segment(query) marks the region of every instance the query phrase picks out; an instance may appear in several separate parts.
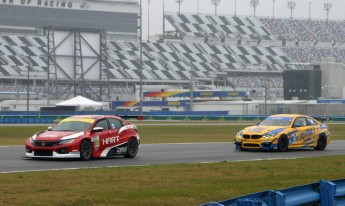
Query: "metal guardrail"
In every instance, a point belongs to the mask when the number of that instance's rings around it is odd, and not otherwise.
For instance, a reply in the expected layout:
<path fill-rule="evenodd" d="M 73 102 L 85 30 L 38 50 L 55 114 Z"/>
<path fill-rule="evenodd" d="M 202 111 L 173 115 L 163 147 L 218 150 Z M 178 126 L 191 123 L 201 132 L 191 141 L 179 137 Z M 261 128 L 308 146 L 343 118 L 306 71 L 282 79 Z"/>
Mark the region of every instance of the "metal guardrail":
<path fill-rule="evenodd" d="M 285 189 L 277 191 L 278 190 L 270 190 L 239 197 L 219 202 L 210 202 L 199 206 L 286 206 L 307 205 L 330 206 L 345 206 L 345 179 L 344 179 L 330 181 L 322 180 L 319 182 L 306 185 L 298 186 Z"/>

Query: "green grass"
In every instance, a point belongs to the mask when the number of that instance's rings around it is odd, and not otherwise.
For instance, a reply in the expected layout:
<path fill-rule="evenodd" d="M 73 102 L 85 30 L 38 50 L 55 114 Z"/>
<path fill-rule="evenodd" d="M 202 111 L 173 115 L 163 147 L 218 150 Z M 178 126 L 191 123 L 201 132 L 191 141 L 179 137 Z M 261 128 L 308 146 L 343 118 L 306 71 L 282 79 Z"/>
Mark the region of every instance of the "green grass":
<path fill-rule="evenodd" d="M 31 136 L 37 132 L 40 131 L 47 129 L 47 126 L 36 126 L 38 125 L 32 126 L 16 126 L 18 125 L 12 126 L 11 126 L 4 125 L 0 126 L 0 145 L 20 145 L 25 143 L 26 138 L 30 137 Z"/>
<path fill-rule="evenodd" d="M 344 178 L 345 170 L 345 155 L 335 157 L 324 157 L 287 160 L 236 162 L 226 162 L 207 164 L 183 164 L 140 167 L 123 167 L 73 170 L 69 171 L 53 171 L 7 174 L 1 174 L 0 183 L 0 205 L 32 206 L 41 205 L 78 206 L 135 205 L 196 205 L 213 201 L 219 201 L 240 196 L 271 189 L 278 190 L 293 186 L 317 182 L 321 179 L 331 180 Z M 114 161 L 115 166 L 117 160 L 105 160 Z"/>
<path fill-rule="evenodd" d="M 142 144 L 151 143 L 177 143 L 200 142 L 228 142 L 233 140 L 237 132 L 249 124 L 227 123 L 217 124 L 213 122 L 175 122 L 168 125 L 164 124 L 159 124 L 137 123 Z M 48 126 L 39 126 L 0 126 L 0 145 L 23 145 L 26 139 L 34 134 L 38 131 L 46 130 Z M 345 124 L 329 124 L 332 140 L 345 140 L 345 137 L 342 132 L 345 131 Z"/>

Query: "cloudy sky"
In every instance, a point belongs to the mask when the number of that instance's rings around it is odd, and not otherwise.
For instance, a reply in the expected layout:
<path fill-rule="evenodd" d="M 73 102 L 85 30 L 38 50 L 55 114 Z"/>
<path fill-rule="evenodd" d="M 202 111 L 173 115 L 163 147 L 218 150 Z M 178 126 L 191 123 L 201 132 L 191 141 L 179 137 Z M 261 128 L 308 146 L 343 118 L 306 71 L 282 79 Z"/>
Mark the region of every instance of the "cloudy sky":
<path fill-rule="evenodd" d="M 256 9 L 256 16 L 266 16 L 273 17 L 273 1 L 274 1 L 274 17 L 282 17 L 289 18 L 291 14 L 291 10 L 286 7 L 289 1 L 296 1 L 296 7 L 293 11 L 293 18 L 309 18 L 309 4 L 311 1 L 310 8 L 310 15 L 312 19 L 326 19 L 327 15 L 324 9 L 324 4 L 327 3 L 333 4 L 329 14 L 329 19 L 345 20 L 345 0 L 273 0 L 259 0 L 259 3 Z M 148 31 L 148 24 L 150 24 L 150 29 L 149 31 L 150 35 L 162 33 L 162 28 L 163 0 L 141 0 L 143 4 L 143 39 L 147 39 Z M 217 13 L 223 15 L 235 15 L 235 1 L 236 3 L 236 14 L 239 16 L 253 16 L 253 7 L 249 5 L 251 0 L 220 0 L 220 4 L 217 8 Z M 208 14 L 215 14 L 215 7 L 211 4 L 212 0 L 184 0 L 181 6 L 181 13 L 196 13 L 199 9 L 199 13 Z M 166 12 L 178 12 L 179 7 L 175 0 L 164 0 L 165 8 L 164 6 Z M 149 8 L 149 13 L 148 10 L 148 1 L 150 1 Z M 148 22 L 148 12 L 150 17 Z"/>

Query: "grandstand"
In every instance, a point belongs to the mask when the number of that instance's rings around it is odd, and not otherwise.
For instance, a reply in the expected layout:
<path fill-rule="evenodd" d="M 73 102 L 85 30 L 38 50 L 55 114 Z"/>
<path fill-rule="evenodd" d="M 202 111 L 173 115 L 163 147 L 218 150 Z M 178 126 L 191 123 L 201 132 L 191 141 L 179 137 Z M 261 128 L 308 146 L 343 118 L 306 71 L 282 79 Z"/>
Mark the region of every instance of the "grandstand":
<path fill-rule="evenodd" d="M 271 97 L 283 98 L 283 86 L 282 71 L 289 69 L 303 69 L 295 63 L 319 63 L 322 58 L 331 57 L 338 63 L 343 63 L 345 58 L 345 25 L 343 21 L 302 20 L 278 19 L 199 14 L 187 14 L 167 13 L 163 18 L 174 28 L 174 32 L 168 31 L 157 41 L 142 42 L 142 80 L 145 85 L 189 85 L 192 78 L 200 84 L 211 84 L 221 79 L 225 81 L 225 87 L 238 91 L 255 92 L 255 98 L 262 98 L 268 85 Z M 56 98 L 65 98 L 80 92 L 94 99 L 114 100 L 114 96 L 121 97 L 120 93 L 135 93 L 135 87 L 140 81 L 140 45 L 137 39 L 137 26 L 138 6 L 136 2 L 114 1 L 107 2 L 95 1 L 86 7 L 57 8 L 54 10 L 77 10 L 82 15 L 87 15 L 91 12 L 104 15 L 99 21 L 111 14 L 116 16 L 121 15 L 128 18 L 120 28 L 108 22 L 98 25 L 81 25 L 80 31 L 72 30 L 73 24 L 65 24 L 66 20 L 46 19 L 51 27 L 47 28 L 42 22 L 30 23 L 30 28 L 25 28 L 14 21 L 9 26 L 7 22 L 0 21 L 0 92 L 9 94 L 17 92 L 12 98 L 20 98 L 20 91 L 26 91 L 27 75 L 30 70 L 30 92 L 37 92 L 36 98 L 49 98 L 49 95 Z M 35 6 L 10 5 L 0 1 L 0 12 L 7 9 L 52 9 Z M 70 38 L 76 48 L 72 49 L 62 39 L 70 33 L 80 38 Z M 7 13 L 0 13 L 0 19 L 12 17 Z M 77 46 L 90 44 L 91 49 L 82 49 Z M 53 32 L 62 30 L 67 32 L 62 34 Z M 112 4 L 111 12 L 105 8 Z M 127 12 L 118 12 L 124 7 Z M 263 84 L 268 79 L 269 84 Z M 60 43 L 65 46 L 59 48 Z M 105 93 L 104 88 L 108 89 Z"/>
<path fill-rule="evenodd" d="M 82 95 L 101 100 L 110 99 L 111 89 L 108 74 L 108 61 L 107 40 L 118 39 L 137 40 L 137 32 L 139 7 L 136 1 L 127 0 L 99 1 L 77 1 L 73 0 L 63 1 L 58 0 L 48 1 L 32 0 L 28 1 L 0 1 L 0 73 L 1 85 L 18 88 L 18 91 L 12 98 L 23 98 L 20 91 L 24 85 L 32 87 L 44 87 L 44 91 L 40 98 L 55 99 L 59 98 L 63 99 L 78 95 Z M 8 95 L 13 91 L 7 92 L 2 92 Z"/>
<path fill-rule="evenodd" d="M 272 41 L 276 39 L 276 36 L 271 33 L 258 18 L 250 17 L 226 16 L 205 15 L 203 14 L 196 15 L 188 14 L 166 14 L 165 17 L 175 28 L 180 35 L 183 36 L 202 38 L 206 37 L 212 39 L 233 39 L 244 39 L 259 40 L 259 39 Z"/>

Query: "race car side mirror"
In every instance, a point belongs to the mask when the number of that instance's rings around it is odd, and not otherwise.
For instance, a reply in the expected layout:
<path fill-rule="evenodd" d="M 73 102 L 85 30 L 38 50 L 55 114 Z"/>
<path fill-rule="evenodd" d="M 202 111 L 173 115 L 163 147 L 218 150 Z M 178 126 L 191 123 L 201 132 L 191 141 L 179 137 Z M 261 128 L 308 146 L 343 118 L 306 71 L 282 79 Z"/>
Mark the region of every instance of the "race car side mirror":
<path fill-rule="evenodd" d="M 92 132 L 102 132 L 104 129 L 101 127 L 94 127 L 92 130 Z"/>
<path fill-rule="evenodd" d="M 49 130 L 47 131 L 51 131 L 52 127 L 53 126 L 49 126 L 47 129 Z"/>

